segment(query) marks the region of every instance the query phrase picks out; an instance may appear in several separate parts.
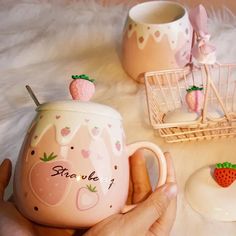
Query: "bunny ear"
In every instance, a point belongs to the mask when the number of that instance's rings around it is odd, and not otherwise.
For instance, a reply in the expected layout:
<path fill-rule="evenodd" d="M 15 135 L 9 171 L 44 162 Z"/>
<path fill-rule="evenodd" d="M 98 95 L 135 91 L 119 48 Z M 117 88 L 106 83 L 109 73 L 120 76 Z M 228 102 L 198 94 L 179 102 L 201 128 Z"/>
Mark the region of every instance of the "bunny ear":
<path fill-rule="evenodd" d="M 189 11 L 189 18 L 195 32 L 199 33 L 197 34 L 202 34 L 207 35 L 208 33 L 207 24 L 208 18 L 206 10 L 203 5 L 200 4 L 195 8 Z"/>
<path fill-rule="evenodd" d="M 207 24 L 208 18 L 207 13 L 205 9 L 202 5 L 200 5 L 195 8 L 189 11 L 189 18 L 193 28 L 198 37 L 192 49 L 192 54 L 195 59 L 200 63 L 205 64 L 214 64 L 216 61 L 216 57 L 215 53 L 216 49 L 213 45 L 211 45 L 209 41 L 210 39 L 210 34 L 208 33 Z"/>

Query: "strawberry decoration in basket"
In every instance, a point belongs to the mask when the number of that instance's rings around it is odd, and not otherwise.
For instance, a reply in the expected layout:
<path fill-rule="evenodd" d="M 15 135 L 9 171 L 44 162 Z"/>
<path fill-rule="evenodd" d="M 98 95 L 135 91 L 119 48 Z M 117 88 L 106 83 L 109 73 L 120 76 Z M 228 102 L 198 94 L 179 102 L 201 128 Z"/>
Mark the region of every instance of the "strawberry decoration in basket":
<path fill-rule="evenodd" d="M 87 101 L 89 101 L 93 95 L 95 91 L 95 87 L 94 82 L 95 80 L 89 78 L 89 76 L 85 74 L 80 74 L 82 75 L 72 75 L 72 77 L 73 81 L 70 84 L 70 92 L 74 100 Z"/>
<path fill-rule="evenodd" d="M 203 89 L 203 87 L 198 87 L 194 85 L 185 91 L 187 91 L 187 93 L 185 97 L 186 102 L 190 111 L 193 112 L 200 112 L 203 108 L 204 99 L 204 95 L 202 91 Z"/>
<path fill-rule="evenodd" d="M 216 164 L 216 166 L 213 174 L 216 181 L 221 187 L 228 187 L 235 181 L 236 177 L 236 164 L 232 164 L 228 162 L 223 162 L 225 163 L 220 163 Z"/>

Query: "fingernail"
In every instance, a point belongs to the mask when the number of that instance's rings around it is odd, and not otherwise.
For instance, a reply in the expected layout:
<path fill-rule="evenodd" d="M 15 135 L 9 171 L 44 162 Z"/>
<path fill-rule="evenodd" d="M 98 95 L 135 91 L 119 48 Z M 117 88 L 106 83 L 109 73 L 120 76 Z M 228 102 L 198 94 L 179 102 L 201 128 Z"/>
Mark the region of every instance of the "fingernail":
<path fill-rule="evenodd" d="M 172 199 L 177 196 L 178 189 L 176 184 L 174 183 L 170 183 L 172 184 L 167 184 L 164 186 L 162 191 L 165 192 L 165 193 L 169 199 Z"/>
<path fill-rule="evenodd" d="M 6 162 L 7 164 L 7 159 L 4 159 L 1 163 L 0 165 L 1 167 L 5 165 Z"/>
<path fill-rule="evenodd" d="M 9 165 L 10 162 L 11 164 L 10 159 L 6 158 L 7 159 L 4 159 L 0 165 L 1 169 L 3 166 Z"/>

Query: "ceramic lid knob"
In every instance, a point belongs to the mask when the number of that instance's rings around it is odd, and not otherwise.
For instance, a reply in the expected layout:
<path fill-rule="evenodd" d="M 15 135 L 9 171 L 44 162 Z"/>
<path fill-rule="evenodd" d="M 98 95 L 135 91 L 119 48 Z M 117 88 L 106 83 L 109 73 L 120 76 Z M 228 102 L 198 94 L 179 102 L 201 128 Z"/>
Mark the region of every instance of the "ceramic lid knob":
<path fill-rule="evenodd" d="M 70 83 L 70 87 L 69 87 L 71 95 L 74 100 L 87 101 L 89 101 L 93 95 L 95 91 L 95 89 L 94 80 L 89 78 L 89 76 L 84 74 L 80 74 L 82 75 L 72 75 L 72 77 L 73 81 Z"/>

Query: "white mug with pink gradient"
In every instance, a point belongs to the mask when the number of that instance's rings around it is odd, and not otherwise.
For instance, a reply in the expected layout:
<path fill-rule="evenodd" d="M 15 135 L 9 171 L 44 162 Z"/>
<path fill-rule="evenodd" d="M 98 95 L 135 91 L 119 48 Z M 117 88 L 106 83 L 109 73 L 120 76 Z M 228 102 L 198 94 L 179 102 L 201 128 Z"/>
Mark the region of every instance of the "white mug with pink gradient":
<path fill-rule="evenodd" d="M 190 22 L 187 10 L 183 6 L 178 3 L 169 1 L 151 1 L 139 4 L 130 9 L 124 29 L 122 47 L 122 63 L 125 70 L 132 78 L 140 82 L 143 82 L 144 73 L 150 71 L 157 71 L 171 69 L 182 68 L 190 62 L 193 30 Z"/>
<path fill-rule="evenodd" d="M 86 227 L 91 226 L 111 215 L 120 212 L 124 209 L 128 193 L 129 181 L 129 156 L 142 147 L 154 151 L 159 168 L 158 186 L 165 184 L 167 172 L 166 162 L 162 152 L 155 144 L 144 141 L 126 145 L 125 135 L 120 114 L 115 110 L 107 106 L 90 102 L 80 102 L 72 100 L 41 104 L 37 109 L 37 114 L 26 136 L 16 167 L 14 182 L 14 193 L 17 207 L 24 216 L 35 222 L 46 225 L 61 227 Z"/>

